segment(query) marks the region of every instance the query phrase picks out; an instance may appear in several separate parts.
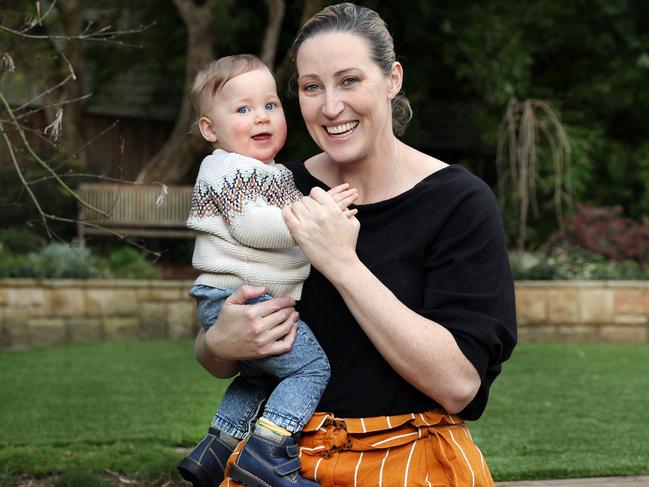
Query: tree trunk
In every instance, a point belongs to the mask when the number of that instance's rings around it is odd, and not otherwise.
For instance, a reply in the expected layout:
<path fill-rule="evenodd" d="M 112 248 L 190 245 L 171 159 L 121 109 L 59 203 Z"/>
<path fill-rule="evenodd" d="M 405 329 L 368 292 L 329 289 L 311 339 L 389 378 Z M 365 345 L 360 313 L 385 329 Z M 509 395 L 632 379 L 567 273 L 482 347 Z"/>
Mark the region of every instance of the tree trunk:
<path fill-rule="evenodd" d="M 201 7 L 190 0 L 173 0 L 187 28 L 188 34 L 188 43 L 185 74 L 185 92 L 183 96 L 182 104 L 173 131 L 164 146 L 145 165 L 136 178 L 138 182 L 150 182 L 157 181 L 170 184 L 181 182 L 191 168 L 193 160 L 202 152 L 206 151 L 206 143 L 198 134 L 188 134 L 193 110 L 187 92 L 197 72 L 214 59 L 213 40 L 211 29 L 212 9 L 212 2 L 208 0 Z"/>
<path fill-rule="evenodd" d="M 285 10 L 285 0 L 266 0 L 269 16 L 266 28 L 262 47 L 261 58 L 271 69 L 273 69 L 277 50 L 277 45 Z"/>
<path fill-rule="evenodd" d="M 63 106 L 63 130 L 61 142 L 61 147 L 63 151 L 81 161 L 85 164 L 87 160 L 87 154 L 84 148 L 85 140 L 83 126 L 83 107 L 82 102 L 76 101 Z M 65 49 L 63 53 L 65 57 L 63 64 L 66 72 L 71 68 L 74 73 L 75 78 L 65 83 L 60 101 L 77 100 L 83 95 L 83 80 L 84 66 L 82 41 L 78 39 L 70 39 L 66 44 Z M 60 0 L 56 5 L 61 13 L 63 28 L 65 35 L 71 37 L 76 37 L 81 34 L 83 27 L 83 21 L 79 0 Z M 70 66 L 66 65 L 69 61 Z"/>
<path fill-rule="evenodd" d="M 288 49 L 280 64 L 276 68 L 275 73 L 278 87 L 287 87 L 291 73 L 291 65 L 292 49 Z M 302 27 L 306 22 L 324 7 L 324 0 L 305 0 L 303 7 L 300 27 Z"/>

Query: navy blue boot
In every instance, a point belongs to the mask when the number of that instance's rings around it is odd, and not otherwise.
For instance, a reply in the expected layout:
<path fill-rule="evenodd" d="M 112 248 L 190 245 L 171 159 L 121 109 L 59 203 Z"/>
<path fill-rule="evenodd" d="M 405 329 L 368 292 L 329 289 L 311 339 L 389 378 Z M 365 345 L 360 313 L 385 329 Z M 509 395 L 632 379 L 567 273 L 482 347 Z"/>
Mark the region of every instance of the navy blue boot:
<path fill-rule="evenodd" d="M 206 436 L 201 441 L 177 467 L 182 477 L 187 481 L 192 483 L 193 487 L 218 487 L 224 479 L 224 472 L 227 461 L 236 444 L 237 440 L 224 434 L 216 428 L 210 427 Z"/>
<path fill-rule="evenodd" d="M 230 478 L 248 487 L 319 487 L 317 483 L 303 478 L 299 473 L 300 463 L 296 441 L 292 436 L 281 436 L 257 425 L 254 432 L 230 468 Z"/>

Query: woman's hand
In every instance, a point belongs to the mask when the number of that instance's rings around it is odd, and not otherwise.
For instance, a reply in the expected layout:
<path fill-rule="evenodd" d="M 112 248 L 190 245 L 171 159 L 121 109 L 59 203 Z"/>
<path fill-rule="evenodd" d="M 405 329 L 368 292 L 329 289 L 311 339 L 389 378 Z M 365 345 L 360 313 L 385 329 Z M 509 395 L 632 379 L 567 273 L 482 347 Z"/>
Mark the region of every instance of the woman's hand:
<path fill-rule="evenodd" d="M 294 301 L 289 297 L 280 297 L 254 304 L 245 304 L 248 300 L 261 296 L 266 290 L 262 287 L 255 287 L 244 285 L 226 300 L 216 323 L 205 332 L 198 335 L 195 346 L 195 351 L 198 361 L 211 373 L 219 377 L 230 376 L 236 373 L 237 368 L 234 363 L 240 360 L 247 360 L 285 353 L 291 349 L 296 333 L 296 322 L 299 316 L 293 307 Z"/>
<path fill-rule="evenodd" d="M 310 194 L 283 211 L 282 215 L 291 233 L 310 262 L 333 283 L 336 276 L 344 274 L 346 268 L 349 264 L 358 260 L 355 250 L 360 224 L 354 216 L 357 210 L 348 210 L 347 206 L 357 197 L 354 193 L 337 202 L 335 197 L 320 188 L 316 187 L 311 190 Z"/>

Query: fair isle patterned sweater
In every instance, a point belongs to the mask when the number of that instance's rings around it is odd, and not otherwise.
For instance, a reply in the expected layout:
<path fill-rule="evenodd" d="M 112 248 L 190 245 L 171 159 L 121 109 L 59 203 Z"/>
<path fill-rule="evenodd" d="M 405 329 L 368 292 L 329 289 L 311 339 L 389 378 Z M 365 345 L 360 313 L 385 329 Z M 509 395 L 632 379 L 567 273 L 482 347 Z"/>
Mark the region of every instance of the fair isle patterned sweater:
<path fill-rule="evenodd" d="M 282 165 L 273 162 L 265 164 L 258 160 L 217 149 L 202 161 L 193 194 L 191 211 L 187 223 L 188 227 L 199 232 L 196 239 L 192 263 L 195 268 L 203 272 L 194 283 L 219 288 L 236 288 L 243 284 L 266 286 L 268 294 L 275 296 L 288 295 L 296 299 L 300 299 L 303 283 L 309 273 L 310 264 L 292 237 L 281 216 L 282 208 L 289 206 L 303 196 L 296 187 L 291 172 Z"/>

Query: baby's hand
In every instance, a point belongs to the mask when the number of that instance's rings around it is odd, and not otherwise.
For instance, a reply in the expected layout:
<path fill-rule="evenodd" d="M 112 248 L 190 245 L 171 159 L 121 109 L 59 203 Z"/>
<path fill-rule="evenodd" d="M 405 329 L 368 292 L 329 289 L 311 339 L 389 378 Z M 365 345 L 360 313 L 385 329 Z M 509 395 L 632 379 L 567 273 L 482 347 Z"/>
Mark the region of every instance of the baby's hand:
<path fill-rule="evenodd" d="M 334 200 L 338 205 L 341 210 L 349 219 L 358 213 L 358 209 L 349 209 L 348 207 L 358 196 L 356 188 L 349 188 L 349 183 L 344 183 L 331 189 L 327 192 Z"/>

